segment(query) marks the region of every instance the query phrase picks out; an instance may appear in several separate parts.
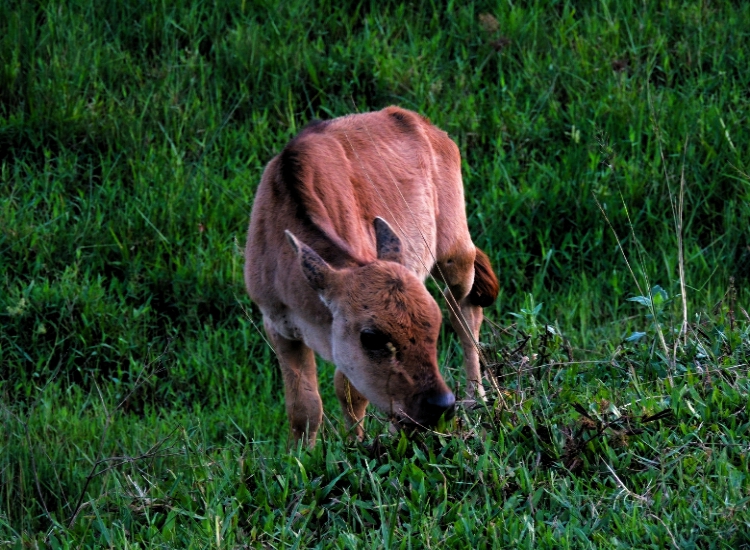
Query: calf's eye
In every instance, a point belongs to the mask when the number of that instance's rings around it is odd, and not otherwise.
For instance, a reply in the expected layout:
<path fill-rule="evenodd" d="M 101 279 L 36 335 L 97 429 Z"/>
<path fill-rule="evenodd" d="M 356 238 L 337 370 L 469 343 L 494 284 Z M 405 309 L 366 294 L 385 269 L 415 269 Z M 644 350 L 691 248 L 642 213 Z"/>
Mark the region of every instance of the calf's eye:
<path fill-rule="evenodd" d="M 388 352 L 389 348 L 390 338 L 384 333 L 376 329 L 365 329 L 361 331 L 360 336 L 361 344 L 365 350 L 373 352 Z"/>

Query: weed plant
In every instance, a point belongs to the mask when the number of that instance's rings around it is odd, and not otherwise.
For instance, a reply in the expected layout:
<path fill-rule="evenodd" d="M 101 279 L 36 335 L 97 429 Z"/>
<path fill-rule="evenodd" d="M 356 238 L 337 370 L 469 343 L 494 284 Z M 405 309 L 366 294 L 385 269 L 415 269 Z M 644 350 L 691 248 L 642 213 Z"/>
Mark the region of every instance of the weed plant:
<path fill-rule="evenodd" d="M 749 5 L 739 2 L 446 2 L 98 2 L 79 0 L 63 3 L 7 0 L 0 7 L 0 542 L 17 547 L 304 547 L 736 548 L 749 546 L 748 393 L 750 239 Z M 415 109 L 449 133 L 461 148 L 469 223 L 475 242 L 491 256 L 502 285 L 498 303 L 485 312 L 486 403 L 461 408 L 455 421 L 424 434 L 393 434 L 376 412 L 367 418 L 364 443 L 348 440 L 332 389 L 332 366 L 319 365 L 327 423 L 314 450 L 288 449 L 281 378 L 242 285 L 242 248 L 253 194 L 265 164 L 308 121 L 391 105 Z M 450 385 L 462 388 L 460 346 L 446 327 L 438 354 Z"/>

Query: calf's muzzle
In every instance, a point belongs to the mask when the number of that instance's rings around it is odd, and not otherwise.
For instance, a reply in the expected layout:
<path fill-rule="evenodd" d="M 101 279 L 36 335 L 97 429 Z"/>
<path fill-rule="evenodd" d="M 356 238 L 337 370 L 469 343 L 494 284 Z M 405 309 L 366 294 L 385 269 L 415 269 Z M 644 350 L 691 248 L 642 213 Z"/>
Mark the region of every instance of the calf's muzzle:
<path fill-rule="evenodd" d="M 448 388 L 428 390 L 419 396 L 420 423 L 426 426 L 435 426 L 442 415 L 447 420 L 452 418 L 455 412 L 455 396 Z"/>

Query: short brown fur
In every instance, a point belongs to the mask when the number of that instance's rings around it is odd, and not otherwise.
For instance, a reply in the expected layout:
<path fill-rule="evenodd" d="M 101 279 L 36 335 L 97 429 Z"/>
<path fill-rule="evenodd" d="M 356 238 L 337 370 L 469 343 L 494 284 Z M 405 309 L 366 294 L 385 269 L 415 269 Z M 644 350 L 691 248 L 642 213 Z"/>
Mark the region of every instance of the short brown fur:
<path fill-rule="evenodd" d="M 266 167 L 253 205 L 246 249 L 245 280 L 248 293 L 263 312 L 265 329 L 277 354 L 284 378 L 286 407 L 294 439 L 314 443 L 322 418 L 322 404 L 318 391 L 314 351 L 336 365 L 335 387 L 348 424 L 358 436 L 368 401 L 401 421 L 431 426 L 441 414 L 452 413 L 454 398 L 438 370 L 436 345 L 441 321 L 440 309 L 422 284 L 429 273 L 445 283 L 451 321 L 464 347 L 469 397 L 482 392 L 479 356 L 476 347 L 483 311 L 497 297 L 498 285 L 487 256 L 472 244 L 466 221 L 458 148 L 449 137 L 418 114 L 392 106 L 377 112 L 349 116 L 313 124 L 298 135 Z"/>

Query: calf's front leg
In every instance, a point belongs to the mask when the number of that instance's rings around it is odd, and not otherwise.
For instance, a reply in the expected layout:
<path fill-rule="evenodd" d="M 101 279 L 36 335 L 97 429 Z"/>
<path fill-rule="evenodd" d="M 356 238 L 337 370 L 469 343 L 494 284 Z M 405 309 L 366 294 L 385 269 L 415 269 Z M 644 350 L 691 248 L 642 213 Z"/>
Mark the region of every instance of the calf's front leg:
<path fill-rule="evenodd" d="M 334 379 L 335 390 L 345 416 L 346 424 L 348 429 L 353 430 L 353 434 L 360 440 L 364 438 L 364 432 L 362 424 L 366 408 L 368 404 L 368 400 L 359 392 L 354 387 L 342 372 L 337 369 L 335 372 Z"/>
<path fill-rule="evenodd" d="M 323 410 L 322 403 L 318 390 L 317 369 L 313 350 L 298 340 L 289 340 L 278 333 L 268 321 L 264 319 L 265 329 L 273 346 L 279 361 L 284 381 L 286 410 L 293 440 L 295 444 L 301 440 L 310 447 L 314 446 L 318 429 L 322 421 Z"/>

